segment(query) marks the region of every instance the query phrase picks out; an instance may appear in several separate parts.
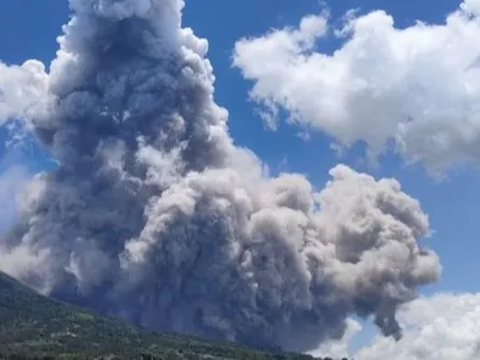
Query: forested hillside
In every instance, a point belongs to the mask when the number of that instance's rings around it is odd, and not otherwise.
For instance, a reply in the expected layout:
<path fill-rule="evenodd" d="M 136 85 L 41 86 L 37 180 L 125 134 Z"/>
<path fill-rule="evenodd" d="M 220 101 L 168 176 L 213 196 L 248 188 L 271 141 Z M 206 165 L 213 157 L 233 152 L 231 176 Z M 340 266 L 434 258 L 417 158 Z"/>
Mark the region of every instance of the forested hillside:
<path fill-rule="evenodd" d="M 172 334 L 146 332 L 117 319 L 97 315 L 89 311 L 42 296 L 7 275 L 0 273 L 0 359 L 7 359 L 158 359 L 302 359 L 306 360 L 314 358 L 307 355 L 262 351 L 239 346 L 231 343 L 220 343 L 208 342 L 200 339 Z"/>

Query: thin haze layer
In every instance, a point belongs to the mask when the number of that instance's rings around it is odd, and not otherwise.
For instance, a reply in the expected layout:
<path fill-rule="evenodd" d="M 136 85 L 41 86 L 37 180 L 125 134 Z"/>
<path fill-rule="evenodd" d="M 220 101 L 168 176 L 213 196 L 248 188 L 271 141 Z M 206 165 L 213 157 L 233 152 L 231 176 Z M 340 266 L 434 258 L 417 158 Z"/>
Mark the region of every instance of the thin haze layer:
<path fill-rule="evenodd" d="M 428 218 L 417 201 L 404 193 L 394 179 L 377 180 L 340 164 L 329 172 L 333 179 L 318 193 L 302 174 L 285 174 L 272 179 L 265 174 L 261 163 L 250 151 L 234 146 L 227 130 L 227 111 L 215 105 L 212 69 L 205 55 L 209 44 L 181 26 L 182 0 L 70 0 L 73 15 L 59 40 L 60 48 L 48 74 L 42 63 L 32 60 L 18 67 L 0 66 L 4 81 L 0 83 L 0 108 L 5 116 L 21 117 L 58 162 L 57 170 L 38 175 L 30 184 L 20 203 L 20 221 L 0 243 L 0 268 L 57 297 L 123 317 L 150 328 L 183 332 L 263 346 L 278 346 L 291 350 L 310 350 L 326 339 L 342 337 L 349 315 L 374 316 L 383 333 L 399 338 L 401 331 L 394 317 L 398 306 L 413 299 L 419 286 L 436 280 L 440 271 L 436 254 L 419 246 L 416 239 L 429 234 Z"/>

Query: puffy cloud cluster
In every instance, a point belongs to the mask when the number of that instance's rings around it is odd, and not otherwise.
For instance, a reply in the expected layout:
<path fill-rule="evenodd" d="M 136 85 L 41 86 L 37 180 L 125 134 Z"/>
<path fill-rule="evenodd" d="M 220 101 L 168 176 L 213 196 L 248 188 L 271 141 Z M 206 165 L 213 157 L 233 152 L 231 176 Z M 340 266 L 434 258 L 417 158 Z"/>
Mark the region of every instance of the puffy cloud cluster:
<path fill-rule="evenodd" d="M 432 297 L 415 300 L 399 312 L 399 321 L 405 328 L 405 335 L 400 342 L 395 342 L 379 337 L 373 340 L 373 344 L 359 351 L 354 358 L 361 360 L 379 360 L 384 358 L 399 360 L 466 360 L 480 358 L 480 294 L 440 294 Z"/>
<path fill-rule="evenodd" d="M 40 118 L 48 109 L 51 104 L 52 99 L 48 96 L 48 90 L 49 78 L 45 71 L 45 67 L 41 62 L 34 60 L 30 60 L 19 66 L 8 66 L 0 61 L 0 125 L 3 125 L 10 120 L 15 119 L 19 121 L 26 121 L 26 125 L 30 125 L 28 121 Z"/>
<path fill-rule="evenodd" d="M 480 294 L 458 294 L 442 293 L 427 297 L 419 298 L 401 307 L 398 313 L 398 319 L 405 332 L 400 342 L 380 336 L 376 336 L 366 341 L 366 334 L 360 323 L 352 319 L 348 321 L 348 328 L 342 339 L 324 342 L 320 348 L 310 353 L 315 356 L 325 356 L 325 354 L 339 358 L 347 356 L 360 360 L 381 360 L 385 359 L 400 360 L 468 360 L 480 358 Z M 355 338 L 363 338 L 365 346 L 356 351 L 351 351 L 351 345 Z"/>
<path fill-rule="evenodd" d="M 20 220 L 0 242 L 0 268 L 50 295 L 118 315 L 150 328 L 183 332 L 263 346 L 278 346 L 292 350 L 309 350 L 328 339 L 342 338 L 351 315 L 373 316 L 384 334 L 400 339 L 401 331 L 395 317 L 397 307 L 415 298 L 418 287 L 436 280 L 440 271 L 437 256 L 416 241 L 429 234 L 429 222 L 418 201 L 405 194 L 395 179 L 376 179 L 339 164 L 330 171 L 331 180 L 318 192 L 303 175 L 291 174 L 269 177 L 260 161 L 248 150 L 234 146 L 227 127 L 227 111 L 215 105 L 212 68 L 205 56 L 209 44 L 181 26 L 182 0 L 70 0 L 73 15 L 59 40 L 60 49 L 47 74 L 42 65 L 1 68 L 13 82 L 0 82 L 1 102 L 6 117 L 17 116 L 27 120 L 39 140 L 59 164 L 55 170 L 37 175 L 19 200 Z M 322 32 L 322 25 L 307 21 L 302 31 Z M 313 38 L 299 35 L 306 44 Z"/>
<path fill-rule="evenodd" d="M 358 17 L 353 11 L 347 14 L 343 29 L 329 29 L 327 15 L 307 15 L 297 28 L 278 29 L 256 38 L 243 38 L 236 43 L 233 64 L 241 70 L 244 77 L 254 82 L 250 96 L 262 106 L 264 118 L 274 126 L 280 108 L 289 111 L 289 120 L 306 127 L 320 130 L 337 139 L 341 145 L 348 146 L 358 141 L 366 142 L 372 155 L 378 155 L 393 140 L 395 148 L 408 161 L 423 160 L 433 170 L 441 170 L 460 162 L 478 161 L 480 154 L 480 84 L 480 13 L 478 0 L 465 0 L 458 9 L 447 17 L 444 24 L 432 25 L 420 22 L 406 28 L 396 28 L 392 17 L 380 9 Z M 330 41 L 330 35 L 343 43 L 331 54 L 321 53 L 316 46 L 319 41 Z"/>

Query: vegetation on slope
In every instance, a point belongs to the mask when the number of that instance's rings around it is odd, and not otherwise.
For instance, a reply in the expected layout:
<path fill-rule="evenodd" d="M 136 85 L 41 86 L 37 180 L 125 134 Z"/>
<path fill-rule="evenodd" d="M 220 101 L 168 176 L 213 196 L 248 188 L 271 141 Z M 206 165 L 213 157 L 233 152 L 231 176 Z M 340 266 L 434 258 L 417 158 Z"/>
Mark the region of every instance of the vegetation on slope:
<path fill-rule="evenodd" d="M 306 360 L 314 358 L 307 355 L 285 353 L 279 352 L 275 353 L 246 348 L 232 343 L 219 343 L 209 342 L 192 337 L 163 333 L 154 333 L 143 331 L 120 320 L 98 315 L 86 310 L 42 296 L 7 275 L 0 273 L 0 359 L 152 359 L 265 359 Z"/>

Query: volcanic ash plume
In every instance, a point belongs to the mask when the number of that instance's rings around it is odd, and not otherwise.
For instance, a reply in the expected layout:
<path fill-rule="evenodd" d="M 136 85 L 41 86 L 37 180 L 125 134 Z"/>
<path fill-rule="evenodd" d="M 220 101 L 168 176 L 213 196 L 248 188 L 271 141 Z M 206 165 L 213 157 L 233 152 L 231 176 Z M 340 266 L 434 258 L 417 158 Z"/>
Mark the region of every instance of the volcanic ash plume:
<path fill-rule="evenodd" d="M 181 26 L 182 0 L 69 0 L 73 16 L 59 39 L 60 49 L 48 72 L 39 61 L 30 61 L 21 66 L 0 68 L 16 87 L 14 92 L 5 88 L 9 81 L 0 82 L 3 113 L 18 115 L 58 162 L 56 170 L 36 176 L 20 200 L 21 219 L 0 244 L 0 267 L 43 292 L 125 318 L 148 328 L 181 332 L 261 346 L 277 346 L 291 350 L 310 350 L 324 340 L 342 337 L 349 315 L 373 316 L 385 335 L 401 336 L 395 315 L 398 306 L 414 298 L 418 287 L 438 279 L 439 265 L 435 254 L 418 246 L 417 239 L 429 233 L 428 219 L 417 201 L 402 192 L 397 181 L 385 179 L 379 181 L 340 165 L 330 171 L 331 180 L 320 193 L 300 174 L 285 174 L 271 179 L 260 162 L 250 151 L 233 146 L 226 124 L 228 113 L 213 102 L 213 71 L 205 55 L 209 44 Z M 23 92 L 29 98 L 17 98 Z"/>

